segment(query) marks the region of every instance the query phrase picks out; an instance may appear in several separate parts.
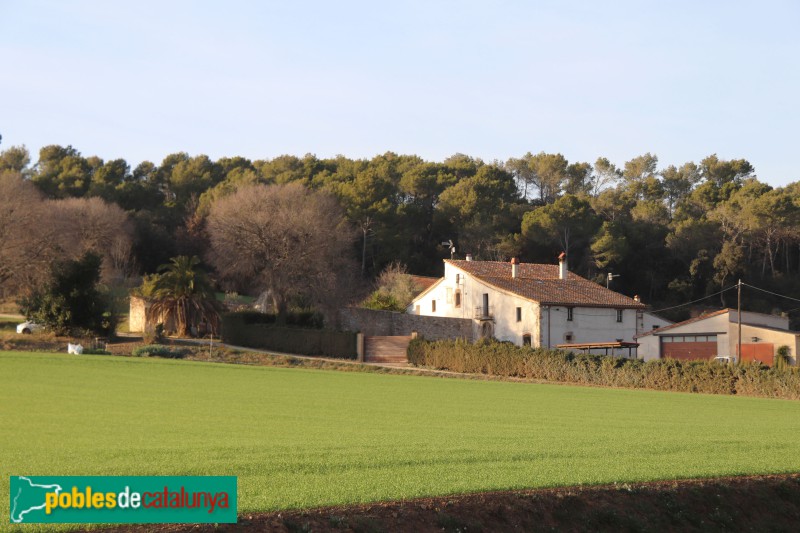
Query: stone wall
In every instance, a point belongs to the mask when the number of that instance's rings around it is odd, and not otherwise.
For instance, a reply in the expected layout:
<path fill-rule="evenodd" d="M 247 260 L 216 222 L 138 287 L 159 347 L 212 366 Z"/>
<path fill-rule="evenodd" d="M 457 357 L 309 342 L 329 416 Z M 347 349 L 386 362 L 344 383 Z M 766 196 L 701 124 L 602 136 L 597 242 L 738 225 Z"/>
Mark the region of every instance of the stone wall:
<path fill-rule="evenodd" d="M 416 331 L 421 337 L 431 340 L 463 338 L 473 341 L 473 320 L 469 319 L 442 317 L 433 317 L 386 311 L 379 311 L 360 308 L 341 308 L 339 314 L 341 330 L 360 332 L 367 336 L 407 336 Z"/>
<path fill-rule="evenodd" d="M 133 333 L 134 331 L 140 333 L 145 331 L 146 323 L 146 310 L 148 306 L 144 299 L 136 296 L 131 295 L 130 300 L 129 323 L 129 331 Z"/>

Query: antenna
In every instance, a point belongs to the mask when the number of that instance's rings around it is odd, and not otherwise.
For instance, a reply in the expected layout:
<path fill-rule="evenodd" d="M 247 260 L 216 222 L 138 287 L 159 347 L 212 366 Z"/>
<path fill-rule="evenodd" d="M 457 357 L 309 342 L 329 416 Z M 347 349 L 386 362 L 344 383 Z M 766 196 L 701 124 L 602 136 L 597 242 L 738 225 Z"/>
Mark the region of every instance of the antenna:
<path fill-rule="evenodd" d="M 456 248 L 451 238 L 447 241 L 442 241 L 441 245 L 449 248 L 451 256 L 451 259 L 453 259 L 455 255 L 456 251 Z"/>

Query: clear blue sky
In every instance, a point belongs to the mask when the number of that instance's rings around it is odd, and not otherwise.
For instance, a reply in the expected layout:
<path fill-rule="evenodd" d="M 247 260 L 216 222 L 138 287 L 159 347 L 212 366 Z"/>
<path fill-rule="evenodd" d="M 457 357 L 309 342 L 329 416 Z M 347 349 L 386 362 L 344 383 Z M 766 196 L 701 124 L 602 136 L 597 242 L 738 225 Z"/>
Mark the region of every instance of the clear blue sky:
<path fill-rule="evenodd" d="M 760 179 L 776 186 L 800 180 L 797 154 L 800 107 L 800 1 L 494 1 L 478 2 L 274 1 L 60 1 L 0 0 L 0 133 L 5 147 L 24 143 L 35 154 L 46 144 L 72 144 L 85 155 L 157 162 L 176 150 L 217 157 L 239 155 L 257 159 L 283 154 L 366 157 L 393 150 L 439 161 L 457 151 L 488 160 L 522 156 L 527 151 L 561 152 L 571 161 L 590 161 L 604 155 L 617 164 L 648 151 L 659 155 L 661 166 L 699 160 L 714 152 L 722 158 L 746 158 L 754 165 Z"/>

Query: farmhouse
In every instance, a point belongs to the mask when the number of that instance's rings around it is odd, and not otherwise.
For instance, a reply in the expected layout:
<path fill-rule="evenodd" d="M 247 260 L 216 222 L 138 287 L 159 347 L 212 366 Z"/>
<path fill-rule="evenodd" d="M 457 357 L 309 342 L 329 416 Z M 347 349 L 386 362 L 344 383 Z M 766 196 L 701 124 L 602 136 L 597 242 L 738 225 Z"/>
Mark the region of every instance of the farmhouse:
<path fill-rule="evenodd" d="M 712 359 L 717 356 L 737 357 L 738 331 L 738 312 L 733 309 L 723 309 L 637 335 L 637 341 L 640 345 L 638 352 L 640 357 L 649 360 L 663 358 L 690 360 Z M 772 366 L 778 349 L 782 346 L 788 346 L 792 364 L 797 364 L 797 354 L 800 347 L 800 332 L 790 331 L 788 318 L 778 316 L 742 311 L 742 341 L 741 354 L 743 362 L 756 360 Z"/>
<path fill-rule="evenodd" d="M 468 254 L 466 260 L 444 260 L 445 269 L 444 276 L 414 299 L 407 309 L 408 313 L 432 317 L 448 317 L 474 320 L 474 338 L 493 337 L 499 340 L 537 347 L 552 347 L 575 344 L 612 346 L 614 355 L 628 355 L 628 348 L 621 348 L 627 343 L 631 343 L 637 334 L 671 323 L 645 311 L 646 306 L 637 297 L 631 298 L 613 291 L 568 271 L 566 255 L 562 253 L 558 265 L 522 263 L 515 259 L 510 262 L 473 261 Z"/>

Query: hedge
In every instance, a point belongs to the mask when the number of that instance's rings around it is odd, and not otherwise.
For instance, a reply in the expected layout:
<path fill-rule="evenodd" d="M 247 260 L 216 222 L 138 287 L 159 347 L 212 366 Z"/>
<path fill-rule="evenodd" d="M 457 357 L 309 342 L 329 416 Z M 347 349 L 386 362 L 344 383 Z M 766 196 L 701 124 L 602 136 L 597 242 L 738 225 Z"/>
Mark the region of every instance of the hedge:
<path fill-rule="evenodd" d="M 294 327 L 275 326 L 267 319 L 259 318 L 260 313 L 247 312 L 245 313 L 230 313 L 222 315 L 222 340 L 229 344 L 302 355 L 322 355 L 335 358 L 356 359 L 356 333 Z"/>
<path fill-rule="evenodd" d="M 152 344 L 150 345 L 146 345 L 135 348 L 132 352 L 132 356 L 137 357 L 154 357 L 154 356 L 166 358 L 179 359 L 184 357 L 188 352 L 187 350 L 179 348 L 171 348 L 168 346 L 157 344 Z"/>
<path fill-rule="evenodd" d="M 408 360 L 413 365 L 458 372 L 486 374 L 590 385 L 720 394 L 736 394 L 775 398 L 800 399 L 800 367 L 771 368 L 755 363 L 732 366 L 709 361 L 682 361 L 667 359 L 646 362 L 613 357 L 517 346 L 510 343 L 484 340 L 474 343 L 462 340 L 444 340 L 432 342 L 417 338 L 408 345 Z"/>

